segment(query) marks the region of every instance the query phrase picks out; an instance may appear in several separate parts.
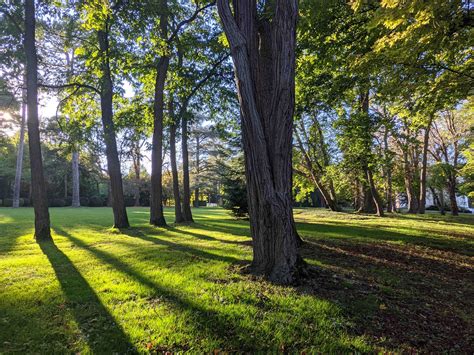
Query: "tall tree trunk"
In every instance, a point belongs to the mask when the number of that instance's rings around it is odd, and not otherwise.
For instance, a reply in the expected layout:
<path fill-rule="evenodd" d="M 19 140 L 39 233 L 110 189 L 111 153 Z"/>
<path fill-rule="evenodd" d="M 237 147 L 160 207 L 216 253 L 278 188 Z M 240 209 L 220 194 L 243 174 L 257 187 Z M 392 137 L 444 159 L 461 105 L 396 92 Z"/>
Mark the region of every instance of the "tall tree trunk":
<path fill-rule="evenodd" d="M 377 190 L 374 182 L 372 170 L 368 163 L 367 156 L 362 159 L 366 160 L 362 163 L 362 169 L 364 173 L 368 186 L 370 195 L 372 199 L 376 214 L 379 216 L 384 216 L 383 207 Z M 370 94 L 369 89 L 360 96 L 360 102 L 362 111 L 365 115 L 366 118 L 367 132 L 369 132 L 370 123 L 369 116 L 369 100 Z M 371 146 L 371 141 L 370 136 L 365 143 L 366 144 L 367 154 L 370 154 Z"/>
<path fill-rule="evenodd" d="M 193 220 L 190 203 L 191 194 L 190 187 L 189 167 L 188 134 L 188 121 L 186 115 L 188 113 L 184 112 L 181 123 L 182 137 L 181 136 L 182 148 L 183 170 L 183 214 L 185 222 L 193 222 Z"/>
<path fill-rule="evenodd" d="M 196 170 L 195 187 L 194 196 L 195 194 L 194 203 L 194 207 L 199 208 L 199 194 L 200 194 L 199 190 L 199 186 L 200 180 L 199 182 L 200 164 L 200 138 L 199 134 L 196 134 Z"/>
<path fill-rule="evenodd" d="M 124 200 L 122 178 L 119 158 L 118 154 L 113 116 L 113 86 L 110 68 L 109 57 L 109 49 L 108 26 L 106 22 L 106 29 L 97 31 L 100 51 L 102 59 L 101 67 L 100 90 L 101 115 L 104 134 L 104 138 L 106 149 L 107 165 L 110 182 L 112 198 L 112 206 L 114 217 L 114 228 L 129 228 L 129 223 Z"/>
<path fill-rule="evenodd" d="M 404 172 L 405 170 L 404 178 L 408 207 L 408 213 L 416 213 L 418 210 L 418 199 L 415 194 L 413 185 L 414 183 L 413 172 L 411 167 L 408 155 L 408 147 L 406 147 L 403 152 L 404 158 Z"/>
<path fill-rule="evenodd" d="M 389 153 L 388 136 L 389 131 L 386 125 L 384 133 L 384 150 L 386 169 L 386 190 L 387 212 L 390 213 L 395 212 L 395 206 L 393 196 L 392 170 L 392 165 L 391 158 L 387 157 Z"/>
<path fill-rule="evenodd" d="M 266 17 L 258 20 L 256 1 L 234 1 L 234 15 L 227 0 L 218 0 L 218 9 L 231 50 L 235 70 L 241 113 L 241 120 L 249 203 L 249 210 L 251 233 L 253 241 L 253 258 L 251 269 L 254 273 L 263 275 L 273 282 L 288 284 L 297 281 L 304 269 L 304 263 L 298 252 L 300 240 L 295 227 L 292 211 L 292 143 L 294 100 L 294 86 L 296 23 L 298 9 L 296 0 L 277 0 L 268 3 L 267 14 L 272 17 L 270 22 Z"/>
<path fill-rule="evenodd" d="M 176 152 L 176 131 L 177 127 L 175 122 L 173 122 L 170 127 L 170 156 L 171 166 L 173 181 L 173 192 L 175 203 L 175 223 L 180 223 L 184 221 L 184 218 L 182 213 L 181 204 L 181 200 L 179 188 L 179 181 L 177 165 Z"/>
<path fill-rule="evenodd" d="M 50 223 L 47 195 L 44 177 L 40 139 L 38 112 L 37 60 L 35 38 L 35 7 L 34 0 L 25 0 L 25 26 L 24 47 L 26 59 L 27 94 L 28 134 L 31 174 L 32 195 L 35 217 L 35 237 L 37 241 L 51 240 Z"/>
<path fill-rule="evenodd" d="M 141 156 L 139 140 L 137 138 L 137 140 L 133 145 L 132 150 L 133 148 L 133 160 L 135 179 L 135 194 L 134 198 L 135 200 L 134 204 L 135 208 L 140 206 L 140 197 L 141 165 Z"/>
<path fill-rule="evenodd" d="M 166 226 L 166 222 L 163 212 L 162 166 L 163 164 L 163 130 L 164 108 L 164 90 L 170 59 L 167 55 L 163 55 L 158 62 L 155 82 L 154 105 L 154 123 L 152 143 L 152 162 L 151 185 L 150 208 L 150 224 L 157 226 Z M 160 18 L 160 30 L 162 38 L 167 38 L 168 34 L 168 5 L 167 0 L 161 0 L 162 14 Z"/>
<path fill-rule="evenodd" d="M 80 207 L 80 182 L 79 161 L 79 152 L 73 150 L 72 155 L 72 207 Z"/>
<path fill-rule="evenodd" d="M 18 208 L 20 204 L 20 198 L 21 180 L 23 164 L 24 148 L 25 125 L 26 117 L 26 93 L 24 89 L 22 91 L 21 118 L 20 135 L 19 139 L 17 156 L 15 177 L 13 193 L 13 208 Z"/>
<path fill-rule="evenodd" d="M 427 177 L 427 172 L 428 150 L 429 140 L 432 118 L 431 116 L 425 128 L 422 156 L 422 164 L 420 178 L 420 196 L 419 200 L 418 213 L 423 214 L 425 213 L 426 201 Z"/>

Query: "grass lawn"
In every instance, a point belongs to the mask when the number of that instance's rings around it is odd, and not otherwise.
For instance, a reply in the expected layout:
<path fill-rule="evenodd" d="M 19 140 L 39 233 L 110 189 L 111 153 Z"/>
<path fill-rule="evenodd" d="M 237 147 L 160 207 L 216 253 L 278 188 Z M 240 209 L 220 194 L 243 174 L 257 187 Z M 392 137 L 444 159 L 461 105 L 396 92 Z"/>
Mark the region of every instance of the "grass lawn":
<path fill-rule="evenodd" d="M 128 208 L 132 228 L 120 232 L 109 228 L 112 223 L 112 211 L 106 208 L 51 208 L 54 243 L 36 244 L 32 238 L 33 210 L 1 208 L 0 213 L 0 352 L 54 353 L 75 352 L 87 353 L 187 351 L 196 352 L 273 350 L 335 352 L 386 350 L 450 351 L 470 353 L 474 352 L 474 216 L 444 217 L 433 214 L 422 216 L 390 216 L 383 218 L 310 209 L 296 209 L 295 214 L 299 232 L 306 241 L 302 254 L 311 266 L 309 279 L 297 287 L 276 286 L 240 273 L 242 261 L 251 261 L 251 244 L 247 222 L 234 220 L 222 209 L 201 208 L 193 210 L 196 224 L 156 229 L 148 225 L 148 208 Z M 165 209 L 168 222 L 173 222 L 173 210 Z"/>

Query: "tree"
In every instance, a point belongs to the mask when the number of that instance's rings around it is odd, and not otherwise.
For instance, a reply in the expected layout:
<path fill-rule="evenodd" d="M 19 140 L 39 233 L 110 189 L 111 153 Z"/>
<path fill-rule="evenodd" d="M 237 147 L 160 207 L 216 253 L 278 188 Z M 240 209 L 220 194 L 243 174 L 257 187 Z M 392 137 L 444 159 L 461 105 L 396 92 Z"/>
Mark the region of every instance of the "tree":
<path fill-rule="evenodd" d="M 292 143 L 294 99 L 296 24 L 298 9 L 296 0 L 264 1 L 262 10 L 258 10 L 256 1 L 234 1 L 233 14 L 227 0 L 217 1 L 220 17 L 229 43 L 234 64 L 237 87 L 241 111 L 242 133 L 245 156 L 246 176 L 249 201 L 249 213 L 253 246 L 253 258 L 251 269 L 254 273 L 263 275 L 273 282 L 288 284 L 297 281 L 301 275 L 304 262 L 297 251 L 300 240 L 295 227 L 292 212 Z"/>
<path fill-rule="evenodd" d="M 43 172 L 43 168 L 40 139 L 38 113 L 38 91 L 37 74 L 38 76 L 36 45 L 35 40 L 35 29 L 36 25 L 35 16 L 35 7 L 34 0 L 25 0 L 25 28 L 24 45 L 26 60 L 26 79 L 28 129 L 31 174 L 33 203 L 35 214 L 35 237 L 37 241 L 45 241 L 51 239 L 50 222 L 46 189 Z"/>
<path fill-rule="evenodd" d="M 24 154 L 25 134 L 26 108 L 26 98 L 25 91 L 23 88 L 22 92 L 21 113 L 20 133 L 18 145 L 17 156 L 16 169 L 14 186 L 13 191 L 13 208 L 18 208 L 20 205 L 20 192 L 23 163 Z"/>

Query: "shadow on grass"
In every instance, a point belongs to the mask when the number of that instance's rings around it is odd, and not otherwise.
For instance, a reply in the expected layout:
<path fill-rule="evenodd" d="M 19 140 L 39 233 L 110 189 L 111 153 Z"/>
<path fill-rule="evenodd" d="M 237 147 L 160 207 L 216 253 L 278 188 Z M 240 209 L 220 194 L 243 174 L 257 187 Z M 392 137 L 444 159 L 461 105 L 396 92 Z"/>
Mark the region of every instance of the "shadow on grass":
<path fill-rule="evenodd" d="M 462 255 L 470 256 L 474 255 L 474 244 L 469 242 L 469 240 L 461 238 L 433 237 L 425 235 L 410 235 L 394 231 L 382 226 L 375 226 L 365 227 L 355 226 L 349 223 L 339 222 L 328 222 L 324 223 L 297 223 L 298 232 L 305 238 L 344 238 L 350 240 L 380 241 L 401 242 L 407 244 L 422 246 L 440 250 L 447 250 L 455 252 Z"/>
<path fill-rule="evenodd" d="M 66 307 L 71 310 L 81 332 L 83 340 L 87 343 L 92 353 L 136 353 L 135 349 L 130 343 L 128 337 L 120 326 L 114 319 L 100 300 L 95 292 L 67 256 L 55 245 L 53 241 L 39 243 L 41 250 L 47 257 L 52 266 L 66 298 Z"/>
<path fill-rule="evenodd" d="M 204 308 L 195 301 L 186 297 L 182 293 L 178 293 L 175 289 L 161 285 L 154 280 L 137 271 L 131 266 L 108 252 L 99 249 L 86 243 L 60 228 L 54 227 L 55 231 L 60 235 L 65 237 L 78 247 L 88 251 L 100 260 L 112 266 L 117 270 L 138 282 L 144 286 L 152 290 L 156 298 L 163 298 L 169 303 L 174 306 L 179 310 L 184 312 L 189 311 L 193 317 L 190 321 L 203 336 L 220 339 L 221 343 L 225 345 L 231 345 L 243 351 L 253 349 L 253 344 L 240 343 L 236 340 L 239 333 L 245 334 L 246 330 L 231 320 L 225 319 L 218 313 L 209 308 Z M 184 351 L 188 349 L 180 347 L 176 348 L 165 349 L 168 351 Z M 180 250 L 188 253 L 190 248 L 185 248 Z M 223 259 L 228 262 L 235 259 Z M 158 254 L 155 258 L 159 258 Z M 259 334 L 256 334 L 257 339 Z M 156 238 L 149 238 L 154 240 Z M 253 332 L 255 335 L 255 328 Z"/>
<path fill-rule="evenodd" d="M 130 228 L 121 230 L 121 233 L 130 237 L 138 238 L 158 245 L 166 246 L 173 250 L 190 254 L 198 257 L 230 263 L 235 263 L 240 261 L 234 257 L 215 254 L 206 251 L 181 244 L 158 238 L 156 228 L 149 226 L 143 226 L 138 228 Z M 183 230 L 172 227 L 166 227 L 167 230 L 177 233 L 181 233 L 192 234 L 190 233 L 183 232 Z M 204 240 L 215 240 L 211 237 L 205 236 Z M 149 236 L 148 234 L 152 234 L 154 236 Z"/>
<path fill-rule="evenodd" d="M 472 341 L 472 324 L 474 304 L 472 296 L 474 289 L 471 281 L 474 277 L 474 266 L 468 257 L 434 250 L 421 250 L 408 245 L 402 246 L 390 244 L 382 244 L 357 242 L 340 239 L 326 239 L 307 242 L 301 252 L 304 259 L 316 261 L 320 266 L 312 267 L 312 275 L 307 284 L 298 288 L 302 292 L 311 294 L 339 304 L 353 321 L 358 334 L 369 335 L 387 349 L 431 352 L 450 351 L 471 353 L 474 349 Z"/>

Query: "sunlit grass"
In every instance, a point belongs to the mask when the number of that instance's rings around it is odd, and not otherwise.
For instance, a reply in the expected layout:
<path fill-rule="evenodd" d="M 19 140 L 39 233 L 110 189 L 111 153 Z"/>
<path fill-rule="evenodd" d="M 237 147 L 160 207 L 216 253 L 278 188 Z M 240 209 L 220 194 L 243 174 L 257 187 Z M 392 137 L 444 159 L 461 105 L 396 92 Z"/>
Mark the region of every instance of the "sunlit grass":
<path fill-rule="evenodd" d="M 217 349 L 247 351 L 284 349 L 288 350 L 330 352 L 367 351 L 372 349 L 365 336 L 356 336 L 352 330 L 353 322 L 337 302 L 306 293 L 297 288 L 276 286 L 260 280 L 253 280 L 237 272 L 241 261 L 251 261 L 247 222 L 234 220 L 222 209 L 193 209 L 196 224 L 155 228 L 148 225 L 148 210 L 144 208 L 128 208 L 132 228 L 121 231 L 111 230 L 112 214 L 108 208 L 52 208 L 51 212 L 54 243 L 35 244 L 32 235 L 33 211 L 29 209 L 0 209 L 0 352 L 70 352 L 93 353 L 165 351 L 211 352 Z M 313 210 L 296 210 L 299 231 L 307 239 L 340 238 L 375 241 L 380 237 L 392 243 L 422 243 L 436 247 L 463 248 L 465 253 L 472 252 L 472 239 L 451 241 L 450 234 L 454 233 L 473 237 L 472 218 L 467 218 L 464 225 L 453 221 L 414 220 L 409 217 L 387 218 L 383 219 Z M 314 265 L 325 267 L 325 260 L 308 260 Z M 169 224 L 173 221 L 172 209 L 165 209 Z M 433 231 L 427 235 L 422 229 Z"/>

